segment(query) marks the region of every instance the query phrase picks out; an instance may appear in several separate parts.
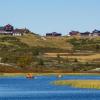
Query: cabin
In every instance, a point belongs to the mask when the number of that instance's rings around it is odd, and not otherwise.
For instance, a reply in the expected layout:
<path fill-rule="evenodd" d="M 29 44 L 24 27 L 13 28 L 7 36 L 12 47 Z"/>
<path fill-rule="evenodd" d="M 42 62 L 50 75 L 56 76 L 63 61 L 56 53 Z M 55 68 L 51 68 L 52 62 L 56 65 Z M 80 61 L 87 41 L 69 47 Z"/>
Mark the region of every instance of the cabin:
<path fill-rule="evenodd" d="M 63 35 L 61 33 L 53 32 L 51 33 L 46 33 L 46 36 L 54 37 L 61 36 Z"/>
<path fill-rule="evenodd" d="M 95 29 L 94 32 L 93 30 L 91 35 L 94 36 L 100 36 L 100 31 Z"/>
<path fill-rule="evenodd" d="M 12 32 L 14 29 L 15 28 L 11 25 L 9 24 L 4 26 L 4 30 L 8 32 Z"/>
<path fill-rule="evenodd" d="M 85 33 L 80 33 L 80 36 L 87 37 L 91 36 L 91 33 L 89 32 L 83 32 Z"/>
<path fill-rule="evenodd" d="M 9 35 L 7 34 L 12 35 L 13 31 L 13 25 L 12 27 L 9 23 L 8 25 L 2 26 L 0 28 L 0 35 Z"/>
<path fill-rule="evenodd" d="M 25 34 L 29 33 L 29 30 L 25 28 L 26 29 L 15 29 L 13 32 L 13 36 L 21 36 Z"/>
<path fill-rule="evenodd" d="M 15 29 L 13 32 L 13 36 L 22 36 L 23 34 L 24 33 L 20 30 L 22 29 Z"/>
<path fill-rule="evenodd" d="M 76 31 L 73 31 L 69 32 L 69 35 L 72 36 L 76 36 L 80 35 L 80 32 Z"/>

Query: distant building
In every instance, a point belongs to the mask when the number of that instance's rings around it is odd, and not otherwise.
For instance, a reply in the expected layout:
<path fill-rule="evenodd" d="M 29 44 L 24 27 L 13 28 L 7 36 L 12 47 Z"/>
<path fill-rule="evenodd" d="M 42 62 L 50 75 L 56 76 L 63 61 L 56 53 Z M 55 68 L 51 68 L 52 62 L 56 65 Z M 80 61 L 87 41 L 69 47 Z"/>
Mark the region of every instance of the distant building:
<path fill-rule="evenodd" d="M 12 25 L 8 24 L 9 25 L 5 25 L 4 28 L 5 31 L 10 32 L 14 30 L 14 27 Z"/>
<path fill-rule="evenodd" d="M 70 37 L 71 36 L 75 36 L 80 35 L 80 32 L 76 31 L 73 31 L 69 32 Z"/>
<path fill-rule="evenodd" d="M 46 33 L 46 36 L 53 36 L 54 37 L 63 35 L 61 33 L 53 32 L 51 33 Z"/>
<path fill-rule="evenodd" d="M 16 29 L 14 30 L 13 31 L 13 35 L 15 36 L 19 36 L 23 35 L 30 32 L 29 31 L 28 29 Z"/>
<path fill-rule="evenodd" d="M 15 28 L 11 25 L 10 24 L 0 27 L 0 35 L 6 35 L 19 36 L 23 36 L 21 35 L 25 34 L 29 32 L 29 30 L 25 28 L 26 29 L 13 29 Z"/>
<path fill-rule="evenodd" d="M 94 36 L 100 36 L 100 31 L 95 29 L 92 33 L 91 35 Z"/>
<path fill-rule="evenodd" d="M 85 33 L 80 33 L 80 36 L 84 36 L 85 37 L 91 36 L 91 33 L 89 32 L 83 32 Z"/>

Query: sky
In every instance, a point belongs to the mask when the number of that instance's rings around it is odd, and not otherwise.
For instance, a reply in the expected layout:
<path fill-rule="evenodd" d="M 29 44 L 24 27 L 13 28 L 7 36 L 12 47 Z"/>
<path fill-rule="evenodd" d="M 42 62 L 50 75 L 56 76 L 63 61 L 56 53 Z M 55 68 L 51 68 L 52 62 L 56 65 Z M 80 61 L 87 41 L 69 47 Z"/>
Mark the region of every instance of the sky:
<path fill-rule="evenodd" d="M 96 29 L 100 30 L 100 0 L 0 0 L 0 26 L 8 24 L 10 24 L 17 28 L 23 28 L 25 27 L 30 29 L 31 31 L 41 35 L 45 35 L 45 33 L 52 32 L 56 32 L 61 33 L 64 35 L 68 34 L 69 31 L 74 30 L 82 32 L 88 31 L 92 32 L 95 28 Z"/>

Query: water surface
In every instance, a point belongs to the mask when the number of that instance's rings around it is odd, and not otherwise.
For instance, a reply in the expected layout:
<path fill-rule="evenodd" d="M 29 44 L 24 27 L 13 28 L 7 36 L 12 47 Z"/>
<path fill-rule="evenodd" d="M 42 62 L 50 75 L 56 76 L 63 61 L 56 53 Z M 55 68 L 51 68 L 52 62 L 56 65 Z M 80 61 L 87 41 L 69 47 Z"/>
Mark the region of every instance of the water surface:
<path fill-rule="evenodd" d="M 100 90 L 92 89 L 86 89 L 76 88 L 68 86 L 56 86 L 50 83 L 56 80 L 60 80 L 55 76 L 38 76 L 37 79 L 27 79 L 24 77 L 15 77 L 11 78 L 7 77 L 1 77 L 0 80 L 0 100 L 100 100 Z M 92 75 L 88 76 L 83 75 L 79 76 L 70 75 L 66 76 L 63 77 L 59 79 L 61 80 L 68 79 L 89 79 L 100 80 L 100 76 L 90 76 Z"/>

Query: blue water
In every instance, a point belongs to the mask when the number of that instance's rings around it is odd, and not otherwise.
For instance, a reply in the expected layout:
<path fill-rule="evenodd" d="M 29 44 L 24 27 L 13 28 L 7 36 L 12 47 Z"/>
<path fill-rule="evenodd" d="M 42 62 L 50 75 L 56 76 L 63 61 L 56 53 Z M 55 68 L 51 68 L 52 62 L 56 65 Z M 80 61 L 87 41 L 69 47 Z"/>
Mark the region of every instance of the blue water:
<path fill-rule="evenodd" d="M 0 78 L 0 100 L 100 100 L 100 90 L 92 89 L 83 89 L 75 88 L 68 86 L 56 86 L 50 83 L 56 80 L 59 80 L 54 76 L 38 76 L 37 79 L 27 79 L 24 77 L 15 77 L 11 78 L 3 77 Z M 61 78 L 60 79 L 60 80 L 69 79 L 95 79 L 93 80 L 99 79 L 100 81 L 100 76 L 84 76 L 86 75 L 80 76 L 76 76 L 68 75 L 70 76 L 65 76 Z"/>

